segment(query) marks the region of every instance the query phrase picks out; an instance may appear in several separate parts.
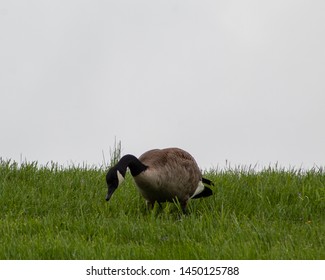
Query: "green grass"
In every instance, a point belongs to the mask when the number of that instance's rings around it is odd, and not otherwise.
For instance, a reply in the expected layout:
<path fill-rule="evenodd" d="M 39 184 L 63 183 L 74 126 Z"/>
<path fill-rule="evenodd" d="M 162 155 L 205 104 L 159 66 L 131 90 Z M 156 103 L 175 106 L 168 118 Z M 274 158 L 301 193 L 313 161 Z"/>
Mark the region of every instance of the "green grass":
<path fill-rule="evenodd" d="M 205 172 L 205 176 L 215 183 L 213 196 L 205 199 L 190 201 L 188 210 L 190 214 L 183 216 L 176 204 L 168 203 L 164 204 L 161 210 L 158 206 L 152 211 L 146 210 L 145 202 L 135 188 L 132 177 L 128 175 L 125 181 L 114 194 L 108 204 L 105 200 L 106 191 L 105 170 L 99 168 L 79 167 L 61 168 L 54 164 L 43 167 L 35 163 L 18 164 L 10 161 L 0 161 L 0 259 L 325 259 L 325 172 L 321 169 L 315 169 L 305 172 L 293 170 L 287 171 L 268 168 L 260 172 L 242 169 Z"/>

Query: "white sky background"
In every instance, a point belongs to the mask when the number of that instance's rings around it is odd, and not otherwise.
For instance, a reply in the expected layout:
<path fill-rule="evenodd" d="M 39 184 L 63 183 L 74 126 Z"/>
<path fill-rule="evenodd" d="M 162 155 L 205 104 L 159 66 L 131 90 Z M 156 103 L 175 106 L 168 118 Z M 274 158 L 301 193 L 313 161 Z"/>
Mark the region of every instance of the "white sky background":
<path fill-rule="evenodd" d="M 325 0 L 229 1 L 192 1 L 188 0 L 156 1 L 117 0 L 113 1 L 24 1 L 0 0 L 0 157 L 5 158 L 35 160 L 43 164 L 52 161 L 62 164 L 83 163 L 99 165 L 103 162 L 102 150 L 109 159 L 109 147 L 113 146 L 115 137 L 122 142 L 123 154 L 130 153 L 139 156 L 148 149 L 177 146 L 190 152 L 202 168 L 224 167 L 227 161 L 234 165 L 258 164 L 264 167 L 277 162 L 281 166 L 311 167 L 315 164 L 325 166 Z"/>

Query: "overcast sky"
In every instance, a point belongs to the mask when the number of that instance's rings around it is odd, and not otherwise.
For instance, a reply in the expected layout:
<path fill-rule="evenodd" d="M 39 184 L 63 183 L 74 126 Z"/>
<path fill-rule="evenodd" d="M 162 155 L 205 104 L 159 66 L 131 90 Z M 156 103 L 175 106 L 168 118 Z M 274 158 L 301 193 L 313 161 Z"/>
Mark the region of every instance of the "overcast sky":
<path fill-rule="evenodd" d="M 133 0 L 97 1 L 64 0 L 48 1 L 0 0 L 0 157 L 7 159 L 37 161 L 42 164 L 52 161 L 62 164 L 83 163 L 101 165 L 104 154 L 109 159 L 109 148 L 113 146 L 115 137 L 122 142 L 123 154 L 129 153 L 139 156 L 148 149 L 177 146 L 190 152 L 202 168 L 223 167 L 227 162 L 233 165 L 255 165 L 266 166 L 277 163 L 281 166 L 311 167 L 315 164 L 325 166 L 325 1 L 317 0 L 230 1 L 204 0 L 137 1 Z"/>

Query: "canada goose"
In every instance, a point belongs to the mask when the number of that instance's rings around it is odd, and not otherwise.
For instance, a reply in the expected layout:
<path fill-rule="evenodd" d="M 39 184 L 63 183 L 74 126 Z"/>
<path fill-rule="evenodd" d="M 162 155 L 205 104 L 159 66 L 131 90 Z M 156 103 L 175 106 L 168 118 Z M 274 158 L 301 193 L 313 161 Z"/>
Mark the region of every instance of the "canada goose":
<path fill-rule="evenodd" d="M 186 212 L 186 207 L 188 202 L 191 198 L 195 199 L 201 197 L 206 197 L 212 195 L 212 190 L 202 184 L 214 185 L 210 180 L 203 178 L 199 168 L 194 158 L 187 152 L 178 148 L 168 148 L 164 149 L 156 149 L 148 151 L 141 155 L 139 159 L 132 155 L 126 155 L 122 157 L 116 165 L 110 168 L 106 176 L 106 180 L 108 188 L 108 192 L 106 196 L 106 201 L 109 201 L 114 192 L 124 179 L 128 167 L 140 192 L 147 202 L 147 205 L 153 207 L 155 202 L 162 202 L 178 200 L 184 213 Z"/>

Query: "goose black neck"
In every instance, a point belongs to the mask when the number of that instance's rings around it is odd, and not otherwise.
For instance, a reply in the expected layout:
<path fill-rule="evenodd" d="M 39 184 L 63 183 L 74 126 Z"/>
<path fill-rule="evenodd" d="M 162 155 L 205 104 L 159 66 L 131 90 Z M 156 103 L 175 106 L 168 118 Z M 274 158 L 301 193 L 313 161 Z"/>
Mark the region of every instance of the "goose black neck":
<path fill-rule="evenodd" d="M 138 175 L 142 172 L 147 169 L 147 166 L 142 163 L 141 162 L 139 159 L 132 155 L 124 155 L 120 160 L 117 165 L 117 168 L 123 176 L 124 178 L 126 171 L 126 170 L 128 166 L 130 170 L 133 177 Z"/>

